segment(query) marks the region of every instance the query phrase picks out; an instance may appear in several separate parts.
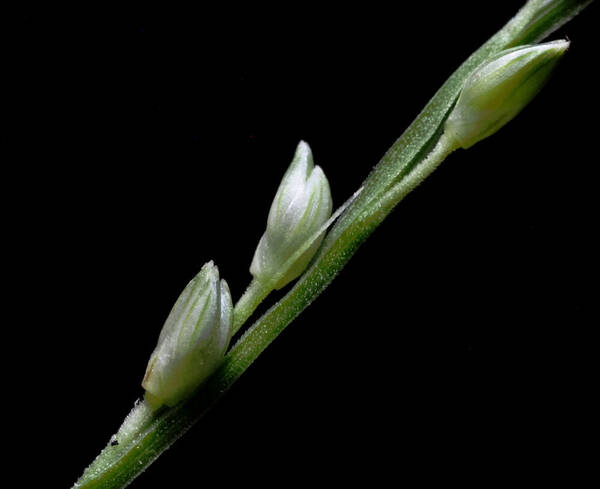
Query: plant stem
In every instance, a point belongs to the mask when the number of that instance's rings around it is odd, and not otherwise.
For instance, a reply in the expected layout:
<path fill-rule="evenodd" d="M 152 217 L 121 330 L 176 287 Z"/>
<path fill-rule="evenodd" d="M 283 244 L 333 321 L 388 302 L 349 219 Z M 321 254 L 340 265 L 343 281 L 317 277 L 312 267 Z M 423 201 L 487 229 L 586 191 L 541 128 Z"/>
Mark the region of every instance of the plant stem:
<path fill-rule="evenodd" d="M 378 213 L 385 217 L 391 210 L 398 203 L 409 193 L 413 190 L 422 182 L 444 161 L 446 157 L 458 147 L 457 143 L 453 140 L 447 137 L 444 132 L 431 151 L 421 162 L 412 169 L 397 183 L 389 190 L 384 195 L 381 200 L 381 204 L 378 209 Z"/>
<path fill-rule="evenodd" d="M 266 285 L 255 279 L 253 279 L 240 299 L 239 299 L 234 308 L 234 315 L 232 332 L 232 336 L 238 332 L 241 327 L 251 315 L 256 308 L 273 289 L 268 285 Z"/>

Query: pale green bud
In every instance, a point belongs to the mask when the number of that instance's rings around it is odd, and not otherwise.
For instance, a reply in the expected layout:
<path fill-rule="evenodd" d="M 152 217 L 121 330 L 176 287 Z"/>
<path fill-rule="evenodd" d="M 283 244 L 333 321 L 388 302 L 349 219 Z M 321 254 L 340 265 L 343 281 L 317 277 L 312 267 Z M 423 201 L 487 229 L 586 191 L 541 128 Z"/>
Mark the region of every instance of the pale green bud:
<path fill-rule="evenodd" d="M 219 271 L 212 261 L 204 266 L 185 288 L 174 305 L 161 331 L 157 345 L 150 358 L 142 385 L 146 390 L 145 399 L 154 409 L 162 405 L 172 406 L 188 396 L 218 367 L 224 356 L 230 340 L 232 324 L 232 303 L 228 286 L 224 280 L 219 280 Z"/>
<path fill-rule="evenodd" d="M 560 40 L 537 45 L 522 46 L 503 51 L 477 68 L 466 80 L 457 102 L 445 124 L 445 132 L 448 137 L 455 140 L 458 145 L 466 149 L 483 139 L 491 135 L 516 116 L 535 96 L 545 84 L 558 61 L 569 46 L 569 42 Z"/>
<path fill-rule="evenodd" d="M 312 153 L 308 144 L 302 141 L 298 145 L 294 158 L 282 180 L 270 209 L 266 230 L 260 240 L 254 255 L 250 270 L 255 279 L 264 283 L 271 283 L 273 288 L 280 289 L 302 273 L 319 247 L 324 235 L 324 231 L 315 239 L 315 235 L 332 214 L 332 200 L 328 181 L 320 166 L 314 166 Z M 296 259 L 291 260 L 295 253 L 312 239 L 313 240 L 309 247 Z"/>

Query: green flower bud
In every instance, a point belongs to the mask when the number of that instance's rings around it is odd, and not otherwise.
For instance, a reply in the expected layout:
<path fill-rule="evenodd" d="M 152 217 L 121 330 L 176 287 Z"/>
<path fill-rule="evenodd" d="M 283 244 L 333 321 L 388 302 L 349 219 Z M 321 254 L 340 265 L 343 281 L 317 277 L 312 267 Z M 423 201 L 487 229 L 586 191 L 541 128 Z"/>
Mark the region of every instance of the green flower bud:
<path fill-rule="evenodd" d="M 280 289 L 302 273 L 317 250 L 324 236 L 324 231 L 296 260 L 290 261 L 295 252 L 308 242 L 330 217 L 332 210 L 332 200 L 328 182 L 320 167 L 314 166 L 312 153 L 308 144 L 302 141 L 298 144 L 294 158 L 283 178 L 270 209 L 266 230 L 259 242 L 251 266 L 250 271 L 256 280 L 265 283 L 276 281 L 271 285 L 276 289 Z"/>
<path fill-rule="evenodd" d="M 570 45 L 568 41 L 555 41 L 537 45 L 523 46 L 503 51 L 477 68 L 466 80 L 457 102 L 445 124 L 445 134 L 465 149 L 494 133 L 513 118 L 529 103 L 545 84 L 558 61 Z"/>
<path fill-rule="evenodd" d="M 212 261 L 204 266 L 185 288 L 174 305 L 161 331 L 157 345 L 150 358 L 142 385 L 146 389 L 145 399 L 151 407 L 156 408 L 164 404 L 172 406 L 188 396 L 213 372 L 223 359 L 231 337 L 232 319 L 232 303 L 228 286 L 224 280 L 219 280 L 219 271 Z"/>

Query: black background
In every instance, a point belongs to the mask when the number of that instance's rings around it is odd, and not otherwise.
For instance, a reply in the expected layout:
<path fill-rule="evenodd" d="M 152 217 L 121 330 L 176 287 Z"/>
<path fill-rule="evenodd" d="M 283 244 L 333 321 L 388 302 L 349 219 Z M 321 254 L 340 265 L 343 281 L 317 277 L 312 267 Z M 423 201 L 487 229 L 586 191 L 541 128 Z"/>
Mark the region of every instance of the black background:
<path fill-rule="evenodd" d="M 348 198 L 452 71 L 514 13 L 522 2 L 483 2 L 475 8 L 455 2 L 403 6 L 401 11 L 376 4 L 331 9 L 299 3 L 276 7 L 240 6 L 115 10 L 24 11 L 17 15 L 10 97 L 19 109 L 10 116 L 17 150 L 6 170 L 7 224 L 8 261 L 20 270 L 12 280 L 9 308 L 17 315 L 18 354 L 27 368 L 19 368 L 12 391 L 35 404 L 27 439 L 36 449 L 19 451 L 26 458 L 46 454 L 52 487 L 68 487 L 95 457 L 143 391 L 139 383 L 163 322 L 179 292 L 207 260 L 213 259 L 237 299 L 250 281 L 248 268 L 274 193 L 300 139 L 307 140 L 330 181 L 335 207 Z M 598 76 L 590 70 L 597 59 L 597 4 L 551 37 L 570 37 L 572 46 L 550 84 L 522 114 L 492 138 L 450 156 L 440 169 L 401 204 L 365 244 L 329 288 L 270 347 L 211 412 L 132 484 L 133 488 L 221 484 L 360 483 L 378 486 L 388 481 L 494 481 L 527 468 L 529 475 L 561 471 L 564 450 L 585 430 L 587 379 L 595 314 L 596 190 Z"/>

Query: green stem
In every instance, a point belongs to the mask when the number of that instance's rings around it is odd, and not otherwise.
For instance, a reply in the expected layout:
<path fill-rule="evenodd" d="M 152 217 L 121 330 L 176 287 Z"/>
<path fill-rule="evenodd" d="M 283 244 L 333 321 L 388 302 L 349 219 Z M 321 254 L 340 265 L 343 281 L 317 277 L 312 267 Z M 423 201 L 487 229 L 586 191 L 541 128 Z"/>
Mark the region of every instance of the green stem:
<path fill-rule="evenodd" d="M 241 327 L 251 315 L 259 304 L 260 304 L 273 289 L 269 286 L 255 279 L 254 278 L 240 299 L 239 299 L 234 308 L 234 314 L 232 334 L 233 335 L 238 332 Z"/>
<path fill-rule="evenodd" d="M 137 406 L 131 414 L 140 414 L 141 423 L 124 424 L 119 433 L 127 433 L 116 449 L 109 445 L 85 472 L 75 486 L 81 489 L 118 489 L 126 486 L 196 422 L 231 386 L 287 325 L 323 291 L 371 233 L 401 200 L 436 168 L 453 147 L 442 134 L 442 125 L 466 78 L 475 67 L 499 51 L 516 43 L 523 44 L 539 41 L 591 2 L 572 0 L 530 0 L 508 24 L 465 61 L 440 89 L 413 123 L 390 149 L 365 182 L 363 191 L 340 218 L 329 233 L 312 265 L 300 278 L 287 295 L 265 313 L 240 339 L 232 348 L 221 365 L 194 396 L 172 408 L 149 414 L 144 407 Z M 237 305 L 237 329 L 249 317 L 265 292 L 257 285 L 251 285 Z"/>
<path fill-rule="evenodd" d="M 377 210 L 377 215 L 380 215 L 382 219 L 409 193 L 413 190 L 431 174 L 445 159 L 451 152 L 458 148 L 458 144 L 444 133 L 437 142 L 435 146 L 427 156 L 416 166 L 409 171 L 399 182 L 394 185 L 385 193 L 381 199 L 381 203 Z"/>

